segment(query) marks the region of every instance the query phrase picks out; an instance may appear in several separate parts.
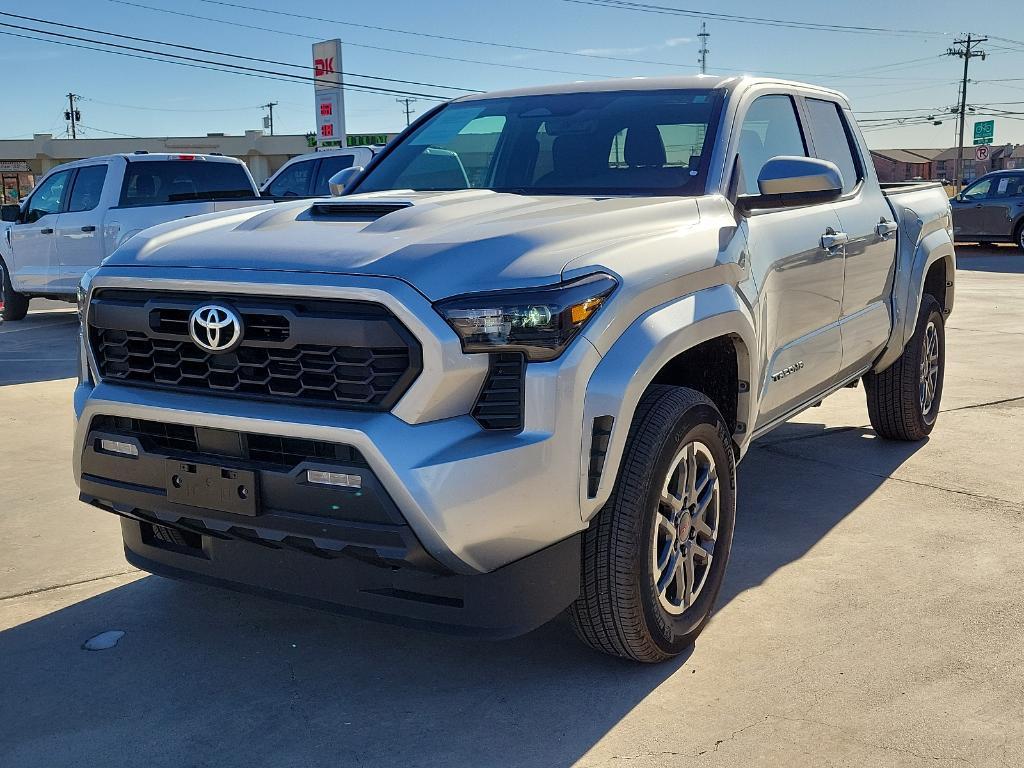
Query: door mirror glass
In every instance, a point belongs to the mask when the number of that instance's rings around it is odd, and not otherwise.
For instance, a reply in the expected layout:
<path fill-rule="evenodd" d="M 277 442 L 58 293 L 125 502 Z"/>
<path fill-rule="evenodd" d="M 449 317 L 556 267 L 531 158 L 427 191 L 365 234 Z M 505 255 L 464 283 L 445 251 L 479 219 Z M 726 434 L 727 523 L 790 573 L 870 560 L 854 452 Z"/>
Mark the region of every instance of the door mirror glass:
<path fill-rule="evenodd" d="M 834 200 L 842 194 L 843 186 L 842 174 L 834 163 L 813 158 L 790 156 L 777 156 L 766 162 L 759 173 L 757 181 L 760 195 L 745 195 L 738 198 L 737 207 L 744 211 L 757 209 L 791 207 L 824 203 Z"/>
<path fill-rule="evenodd" d="M 17 204 L 4 204 L 0 209 L 0 220 L 7 222 L 15 222 L 18 220 L 20 213 L 20 206 Z"/>
<path fill-rule="evenodd" d="M 339 171 L 329 178 L 329 183 L 330 193 L 334 196 L 339 196 L 343 194 L 345 189 L 350 186 L 355 179 L 361 174 L 364 169 L 362 166 L 353 166 Z"/>

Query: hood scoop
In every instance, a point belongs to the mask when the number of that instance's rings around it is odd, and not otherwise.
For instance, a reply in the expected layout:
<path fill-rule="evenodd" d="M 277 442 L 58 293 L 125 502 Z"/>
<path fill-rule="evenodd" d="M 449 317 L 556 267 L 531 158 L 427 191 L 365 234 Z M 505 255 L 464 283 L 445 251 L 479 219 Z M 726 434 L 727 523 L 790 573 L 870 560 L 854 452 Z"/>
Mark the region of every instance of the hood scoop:
<path fill-rule="evenodd" d="M 334 220 L 367 222 L 374 221 L 394 212 L 410 207 L 412 203 L 404 202 L 325 202 L 313 204 L 310 209 L 310 215 L 314 218 L 325 218 Z"/>

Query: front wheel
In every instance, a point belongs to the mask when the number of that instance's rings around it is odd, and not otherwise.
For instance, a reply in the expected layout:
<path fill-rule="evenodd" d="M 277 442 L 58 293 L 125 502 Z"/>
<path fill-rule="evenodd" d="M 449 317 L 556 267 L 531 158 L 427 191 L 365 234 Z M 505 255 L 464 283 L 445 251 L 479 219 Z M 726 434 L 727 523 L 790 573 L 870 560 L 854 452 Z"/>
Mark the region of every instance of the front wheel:
<path fill-rule="evenodd" d="M 674 657 L 689 647 L 707 624 L 723 580 L 731 548 L 736 511 L 735 464 L 729 433 L 717 408 L 704 394 L 683 387 L 653 386 L 641 399 L 629 433 L 618 478 L 609 501 L 584 533 L 581 595 L 569 610 L 577 633 L 585 643 L 602 652 L 642 662 L 659 662 Z"/>
<path fill-rule="evenodd" d="M 887 370 L 866 375 L 864 379 L 870 422 L 877 434 L 886 439 L 908 441 L 922 440 L 932 431 L 939 412 L 944 376 L 944 320 L 939 304 L 932 295 L 924 295 L 915 331 L 899 358 Z"/>
<path fill-rule="evenodd" d="M 29 304 L 29 298 L 14 291 L 7 268 L 3 261 L 0 261 L 0 317 L 6 321 L 17 321 L 22 319 L 27 315 Z"/>

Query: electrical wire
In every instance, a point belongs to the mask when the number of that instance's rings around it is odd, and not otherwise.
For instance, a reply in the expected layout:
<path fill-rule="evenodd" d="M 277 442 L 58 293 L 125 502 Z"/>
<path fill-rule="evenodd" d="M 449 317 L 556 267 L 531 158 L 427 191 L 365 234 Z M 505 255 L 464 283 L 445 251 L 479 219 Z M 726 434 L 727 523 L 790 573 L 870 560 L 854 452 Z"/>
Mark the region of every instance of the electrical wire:
<path fill-rule="evenodd" d="M 298 64 L 254 57 L 236 53 L 227 52 L 135 36 L 30 17 L 8 12 L 0 11 L 0 16 L 10 17 L 58 27 L 123 39 L 219 56 L 271 65 L 293 68 L 308 71 L 312 69 L 308 64 Z M 366 79 L 372 79 L 403 84 L 475 93 L 479 93 L 479 90 L 440 84 L 399 79 L 346 71 L 345 75 Z M 16 25 L 9 25 L 19 29 L 92 42 L 110 46 L 123 47 L 104 41 L 99 41 Z M 156 51 L 147 51 L 160 55 L 171 56 L 175 55 Z M 131 50 L 147 50 L 126 46 L 122 46 Z"/>
<path fill-rule="evenodd" d="M 950 33 L 910 29 L 901 29 L 798 21 L 730 14 L 619 0 L 561 0 L 570 3 L 665 15 L 675 15 L 702 19 L 767 26 L 819 31 L 861 34 L 877 34 L 901 36 L 922 36 L 926 37 L 945 36 Z M 200 0 L 204 2 L 217 2 L 220 0 Z"/>
<path fill-rule="evenodd" d="M 169 53 L 151 52 L 167 58 L 160 58 L 117 50 L 112 50 L 52 39 L 0 30 L 0 34 L 107 53 L 201 69 L 289 82 L 315 82 L 315 78 L 248 67 L 221 62 L 190 58 Z M 375 93 L 386 95 L 413 96 L 430 100 L 445 101 L 452 97 L 439 95 L 352 83 L 348 83 L 343 86 L 344 90 Z M 146 50 L 132 47 L 39 30 L 27 30 L 64 38 L 69 38 L 131 51 Z M 23 28 L 0 21 L 0 26 L 18 29 Z M 176 59 L 187 59 L 180 62 Z"/>
<path fill-rule="evenodd" d="M 346 41 L 342 41 L 345 46 L 377 51 L 428 58 L 438 60 L 527 71 L 583 77 L 607 78 L 616 76 L 611 74 L 547 68 L 490 61 L 461 57 L 456 57 Z M 149 11 L 177 16 L 190 19 L 227 25 L 235 28 L 246 29 L 313 41 L 320 41 L 322 37 L 214 17 L 188 12 L 157 7 L 127 0 L 108 0 L 108 2 Z"/>

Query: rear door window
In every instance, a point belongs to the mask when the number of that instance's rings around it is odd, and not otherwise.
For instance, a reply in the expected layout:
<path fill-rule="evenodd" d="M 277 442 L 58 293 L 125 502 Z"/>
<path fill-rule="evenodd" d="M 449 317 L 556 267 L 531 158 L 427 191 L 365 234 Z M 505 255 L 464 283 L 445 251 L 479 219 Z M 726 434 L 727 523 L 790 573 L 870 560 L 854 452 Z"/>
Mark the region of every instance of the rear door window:
<path fill-rule="evenodd" d="M 79 168 L 73 184 L 67 212 L 81 212 L 95 209 L 99 204 L 107 171 L 107 165 L 93 165 Z"/>
<path fill-rule="evenodd" d="M 856 153 L 853 148 L 850 134 L 837 102 L 807 98 L 806 102 L 810 123 L 810 129 L 817 157 L 834 163 L 840 170 L 843 180 L 843 193 L 849 192 L 861 181 L 862 177 Z"/>
<path fill-rule="evenodd" d="M 318 195 L 330 195 L 329 182 L 331 177 L 341 170 L 352 167 L 355 159 L 354 155 L 349 154 L 347 155 L 340 155 L 326 156 L 321 160 L 313 190 L 313 194 Z"/>
<path fill-rule="evenodd" d="M 309 194 L 310 182 L 317 160 L 309 160 L 295 163 L 283 169 L 266 190 L 270 195 L 276 197 L 288 197 L 305 196 Z"/>
<path fill-rule="evenodd" d="M 129 161 L 126 171 L 120 202 L 121 207 L 132 207 L 187 202 L 255 198 L 256 193 L 243 166 L 235 163 L 195 160 L 180 160 L 160 161 Z"/>

